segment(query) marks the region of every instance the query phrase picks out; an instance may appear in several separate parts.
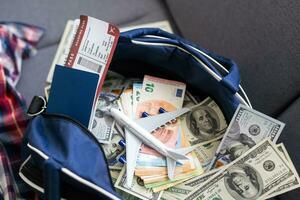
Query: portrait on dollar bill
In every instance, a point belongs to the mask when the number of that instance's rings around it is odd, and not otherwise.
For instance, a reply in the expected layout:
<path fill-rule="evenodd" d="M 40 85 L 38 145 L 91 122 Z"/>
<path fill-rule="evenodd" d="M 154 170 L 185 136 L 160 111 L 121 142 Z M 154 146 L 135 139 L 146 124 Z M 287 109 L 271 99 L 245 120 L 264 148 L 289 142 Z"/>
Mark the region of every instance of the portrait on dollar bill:
<path fill-rule="evenodd" d="M 219 162 L 225 161 L 224 162 L 225 164 L 230 162 L 238 158 L 239 157 L 251 148 L 256 145 L 255 141 L 245 133 L 241 133 L 240 128 L 238 122 L 234 122 L 231 127 L 226 138 L 224 138 L 224 140 L 222 148 L 219 153 L 218 158 Z"/>
<path fill-rule="evenodd" d="M 110 123 L 111 124 L 113 120 L 111 117 L 104 117 L 104 112 L 100 110 L 102 109 L 96 109 L 95 114 L 95 118 L 96 118 L 104 120 L 105 123 L 108 124 Z M 96 127 L 98 122 L 96 121 L 98 120 L 94 119 L 93 122 L 92 129 Z"/>
<path fill-rule="evenodd" d="M 229 145 L 228 145 L 226 150 L 229 155 L 229 157 L 231 160 L 232 161 L 244 154 L 247 151 L 256 144 L 252 139 L 245 134 L 241 133 L 238 138 L 235 139 L 237 140 L 232 140 L 232 143 Z"/>
<path fill-rule="evenodd" d="M 263 187 L 263 183 L 262 179 L 255 169 L 254 169 L 250 166 L 246 164 L 242 164 L 244 165 L 238 165 L 230 169 L 224 179 L 226 188 L 231 196 L 236 199 L 247 200 L 252 200 L 256 199 L 261 195 Z"/>
<path fill-rule="evenodd" d="M 195 137 L 199 140 L 202 141 L 206 141 L 215 138 L 220 135 L 220 120 L 215 110 L 208 106 L 198 106 L 190 112 L 186 118 L 186 123 L 188 128 L 193 135 Z"/>

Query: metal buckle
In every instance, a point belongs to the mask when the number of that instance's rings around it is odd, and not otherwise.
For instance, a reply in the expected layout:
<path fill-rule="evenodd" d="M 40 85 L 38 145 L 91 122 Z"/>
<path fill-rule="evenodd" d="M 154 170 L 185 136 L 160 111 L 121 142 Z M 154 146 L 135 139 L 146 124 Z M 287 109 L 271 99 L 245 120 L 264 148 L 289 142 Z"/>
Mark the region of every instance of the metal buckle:
<path fill-rule="evenodd" d="M 30 105 L 28 110 L 27 115 L 31 117 L 34 116 L 38 115 L 45 111 L 47 103 L 44 97 L 42 96 L 35 96 Z M 29 110 L 38 102 L 36 102 L 38 97 L 39 100 L 42 100 L 43 104 L 44 105 L 40 106 L 40 110 L 36 111 L 38 112 L 30 113 Z"/>

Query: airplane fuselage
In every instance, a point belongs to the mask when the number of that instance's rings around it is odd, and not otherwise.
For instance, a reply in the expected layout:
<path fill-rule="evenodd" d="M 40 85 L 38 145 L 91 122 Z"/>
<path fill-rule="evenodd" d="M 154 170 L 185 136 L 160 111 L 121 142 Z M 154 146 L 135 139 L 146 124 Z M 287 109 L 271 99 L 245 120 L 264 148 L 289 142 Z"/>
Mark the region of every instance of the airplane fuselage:
<path fill-rule="evenodd" d="M 127 129 L 138 138 L 145 144 L 151 147 L 157 151 L 161 154 L 165 156 L 170 156 L 168 152 L 168 151 L 172 151 L 171 149 L 167 147 L 159 140 L 141 126 L 129 118 L 123 113 L 117 109 L 115 108 L 109 108 L 109 113 L 116 121 Z M 183 160 L 187 158 L 183 155 L 179 159 Z M 179 158 L 175 159 L 178 160 L 178 159 Z"/>

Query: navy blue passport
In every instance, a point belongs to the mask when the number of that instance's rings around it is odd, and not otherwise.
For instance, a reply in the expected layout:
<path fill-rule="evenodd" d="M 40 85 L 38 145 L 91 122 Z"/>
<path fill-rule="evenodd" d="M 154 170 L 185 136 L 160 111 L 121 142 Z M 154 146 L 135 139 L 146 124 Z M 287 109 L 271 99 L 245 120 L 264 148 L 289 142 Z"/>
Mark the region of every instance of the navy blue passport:
<path fill-rule="evenodd" d="M 99 82 L 99 74 L 94 73 L 80 70 L 68 67 L 56 65 L 51 86 L 47 108 L 45 113 L 58 114 L 63 114 L 75 119 L 88 128 L 91 120 L 93 111 L 94 103 L 97 91 L 97 87 Z"/>

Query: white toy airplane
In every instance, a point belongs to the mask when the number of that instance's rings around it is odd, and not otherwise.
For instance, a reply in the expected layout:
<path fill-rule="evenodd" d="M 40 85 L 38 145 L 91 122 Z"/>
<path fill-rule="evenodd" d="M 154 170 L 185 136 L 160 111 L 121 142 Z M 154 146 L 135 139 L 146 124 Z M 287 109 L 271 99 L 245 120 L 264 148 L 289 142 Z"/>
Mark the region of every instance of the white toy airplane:
<path fill-rule="evenodd" d="M 190 111 L 190 108 L 185 108 L 174 111 L 139 119 L 134 121 L 129 118 L 122 112 L 115 108 L 110 107 L 103 110 L 103 111 L 110 115 L 121 125 L 125 127 L 126 151 L 126 161 L 127 165 L 126 172 L 127 186 L 131 187 L 132 183 L 138 154 L 142 143 L 143 143 L 151 147 L 166 157 L 167 162 L 167 166 L 168 176 L 171 180 L 174 176 L 174 173 L 176 165 L 176 161 L 182 163 L 182 160 L 186 160 L 189 158 L 184 154 L 186 154 L 194 150 L 194 147 L 183 148 L 179 149 L 173 149 L 169 148 L 150 133 L 164 126 L 168 123 L 180 116 Z"/>

